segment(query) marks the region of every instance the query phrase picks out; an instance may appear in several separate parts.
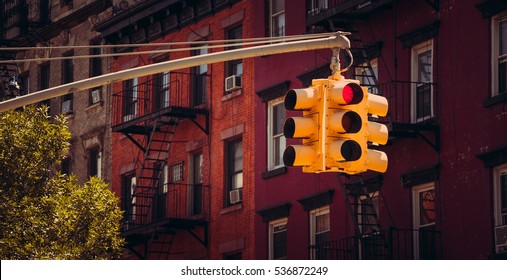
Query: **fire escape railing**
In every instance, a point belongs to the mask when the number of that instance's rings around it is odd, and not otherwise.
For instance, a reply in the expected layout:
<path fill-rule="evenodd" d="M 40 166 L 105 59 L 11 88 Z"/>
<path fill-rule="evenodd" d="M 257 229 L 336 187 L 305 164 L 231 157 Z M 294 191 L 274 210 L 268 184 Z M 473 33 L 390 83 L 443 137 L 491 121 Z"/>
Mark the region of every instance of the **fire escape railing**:
<path fill-rule="evenodd" d="M 112 126 L 114 126 L 144 117 L 170 107 L 177 108 L 206 108 L 206 94 L 210 89 L 210 75 L 201 75 L 179 72 L 168 72 L 153 76 L 141 77 L 123 82 L 123 89 L 113 94 L 112 117 Z"/>
<path fill-rule="evenodd" d="M 314 259 L 329 260 L 347 260 L 370 259 L 388 259 L 401 260 L 424 259 L 442 259 L 443 255 L 442 250 L 442 239 L 440 231 L 421 229 L 407 229 L 389 228 L 378 233 L 365 236 L 354 236 L 310 246 L 309 249 L 310 257 Z M 387 242 L 379 242 L 381 238 Z"/>
<path fill-rule="evenodd" d="M 129 193 L 125 194 L 121 201 L 128 204 L 120 206 L 127 212 L 132 212 L 138 215 L 136 216 L 129 215 L 126 219 L 124 218 L 122 230 L 127 231 L 147 224 L 145 220 L 135 218 L 146 213 L 149 223 L 155 223 L 160 220 L 169 219 L 199 220 L 206 219 L 209 215 L 209 199 L 210 195 L 208 186 L 204 186 L 199 184 L 168 183 L 170 184 L 161 185 L 155 193 L 149 197 L 137 197 L 136 200 L 150 200 L 145 204 L 149 204 L 153 207 L 140 207 L 132 206 Z M 143 205 L 142 201 L 135 201 L 136 204 Z"/>
<path fill-rule="evenodd" d="M 400 81 L 392 81 L 390 82 L 379 84 L 380 93 L 388 99 L 389 107 L 388 116 L 382 119 L 383 121 L 387 122 L 409 124 L 425 123 L 432 122 L 438 118 L 438 97 L 437 84 L 428 82 Z"/>

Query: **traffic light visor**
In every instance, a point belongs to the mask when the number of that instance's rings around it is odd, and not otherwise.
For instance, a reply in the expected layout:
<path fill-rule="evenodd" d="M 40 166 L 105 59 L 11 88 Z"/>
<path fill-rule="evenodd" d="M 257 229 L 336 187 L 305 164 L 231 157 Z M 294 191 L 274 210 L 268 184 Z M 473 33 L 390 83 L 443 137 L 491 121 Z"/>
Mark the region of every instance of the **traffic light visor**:
<path fill-rule="evenodd" d="M 316 157 L 316 151 L 312 147 L 299 145 L 293 145 L 286 148 L 283 155 L 283 161 L 285 166 L 309 166 L 315 163 Z"/>
<path fill-rule="evenodd" d="M 289 90 L 286 94 L 284 102 L 285 108 L 288 110 L 311 110 L 313 106 L 317 103 L 318 99 L 317 93 L 315 92 L 314 88 L 308 88 L 304 89 L 295 89 Z"/>

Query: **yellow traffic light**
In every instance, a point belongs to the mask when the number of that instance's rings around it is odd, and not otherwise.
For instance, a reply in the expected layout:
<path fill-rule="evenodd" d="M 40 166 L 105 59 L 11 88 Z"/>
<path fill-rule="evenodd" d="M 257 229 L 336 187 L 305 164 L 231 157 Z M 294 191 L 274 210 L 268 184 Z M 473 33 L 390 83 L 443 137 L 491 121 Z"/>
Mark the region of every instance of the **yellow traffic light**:
<path fill-rule="evenodd" d="M 369 115 L 386 116 L 388 108 L 388 103 L 384 97 L 368 93 L 366 88 L 360 86 L 359 81 L 346 79 L 340 76 L 327 79 L 314 79 L 310 88 L 289 90 L 285 97 L 285 106 L 287 110 L 303 111 L 303 117 L 292 117 L 287 119 L 284 125 L 284 134 L 286 138 L 302 139 L 302 145 L 290 145 L 284 152 L 283 159 L 285 166 L 301 166 L 303 172 L 315 173 L 326 172 L 341 172 L 349 174 L 356 174 L 371 170 L 379 172 L 386 172 L 388 162 L 386 153 L 368 148 L 369 143 L 386 144 L 388 137 L 388 131 L 385 125 L 368 120 Z"/>
<path fill-rule="evenodd" d="M 285 97 L 284 103 L 287 110 L 299 111 L 303 111 L 303 117 L 292 117 L 287 119 L 284 125 L 284 134 L 286 138 L 302 139 L 302 145 L 293 145 L 286 148 L 283 155 L 283 161 L 286 166 L 302 166 L 303 172 L 309 172 L 313 173 L 318 172 L 322 167 L 322 156 L 320 133 L 320 113 L 323 107 L 322 101 L 324 90 L 322 86 L 312 85 L 313 86 L 305 89 L 297 89 L 289 90 Z"/>

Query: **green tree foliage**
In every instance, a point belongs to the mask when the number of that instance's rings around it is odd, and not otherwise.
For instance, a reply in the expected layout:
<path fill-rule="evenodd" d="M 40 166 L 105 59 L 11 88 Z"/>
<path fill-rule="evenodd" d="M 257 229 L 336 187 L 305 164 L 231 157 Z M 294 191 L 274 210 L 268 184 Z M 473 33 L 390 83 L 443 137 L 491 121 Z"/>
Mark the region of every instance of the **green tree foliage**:
<path fill-rule="evenodd" d="M 78 185 L 75 177 L 55 173 L 53 168 L 60 163 L 68 149 L 71 136 L 64 119 L 60 117 L 50 119 L 46 108 L 28 108 L 23 111 L 11 111 L 0 114 L 0 259 L 112 259 L 120 257 L 123 244 L 119 229 L 122 214 L 118 206 L 118 199 L 109 189 L 108 185 L 98 178 L 92 178 L 82 186 Z"/>

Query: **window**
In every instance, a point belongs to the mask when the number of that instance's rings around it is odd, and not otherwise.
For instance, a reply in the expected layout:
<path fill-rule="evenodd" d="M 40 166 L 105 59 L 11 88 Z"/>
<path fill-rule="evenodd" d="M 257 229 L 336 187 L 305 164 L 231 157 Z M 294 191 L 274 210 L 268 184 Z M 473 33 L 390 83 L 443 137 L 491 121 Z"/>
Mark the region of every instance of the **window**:
<path fill-rule="evenodd" d="M 283 155 L 284 150 L 286 145 L 286 139 L 283 134 L 283 129 L 286 113 L 284 106 L 284 102 L 283 97 L 268 101 L 268 123 L 267 127 L 268 143 L 268 170 L 272 170 L 276 168 L 284 166 L 282 161 Z"/>
<path fill-rule="evenodd" d="M 136 181 L 135 174 L 134 172 L 122 175 L 122 210 L 124 210 L 124 214 L 125 224 L 126 229 L 130 228 L 134 220 L 136 212 L 136 208 L 134 205 L 136 201 L 136 197 L 133 197 L 135 191 L 136 185 Z"/>
<path fill-rule="evenodd" d="M 240 202 L 241 200 L 239 196 L 243 187 L 243 157 L 242 140 L 238 138 L 237 140 L 231 141 L 226 144 L 226 159 L 227 161 L 225 165 L 227 169 L 226 170 L 226 180 L 227 192 L 226 207 L 236 203 Z"/>
<path fill-rule="evenodd" d="M 125 122 L 134 119 L 137 115 L 137 110 L 138 88 L 138 78 L 132 78 L 134 79 L 127 80 L 123 82 L 123 121 Z"/>
<path fill-rule="evenodd" d="M 270 8 L 269 12 L 270 16 L 270 36 L 272 37 L 285 36 L 285 14 L 284 1 L 286 0 L 270 0 Z"/>
<path fill-rule="evenodd" d="M 98 147 L 93 149 L 89 150 L 88 155 L 88 175 L 91 176 L 95 176 L 99 178 L 101 178 L 101 155 L 100 148 Z"/>
<path fill-rule="evenodd" d="M 72 83 L 74 80 L 73 68 L 74 69 L 73 59 L 67 58 L 74 56 L 73 51 L 71 51 L 63 54 L 64 59 L 62 61 L 62 73 L 61 71 L 62 79 L 62 84 Z M 72 113 L 73 109 L 73 93 L 65 94 L 62 98 L 62 108 L 61 112 L 65 114 L 67 114 Z"/>
<path fill-rule="evenodd" d="M 154 199 L 155 204 L 152 210 L 154 220 L 160 219 L 165 217 L 166 215 L 167 200 L 168 186 L 169 179 L 168 168 L 167 164 L 159 164 L 155 167 L 161 171 L 159 182 L 159 186 L 155 195 L 155 201 Z"/>
<path fill-rule="evenodd" d="M 197 153 L 192 155 L 192 168 L 191 172 L 192 176 L 192 183 L 190 193 L 191 191 L 190 197 L 192 198 L 191 203 L 191 215 L 197 215 L 202 213 L 203 199 L 202 175 L 203 153 Z"/>
<path fill-rule="evenodd" d="M 158 73 L 154 75 L 153 84 L 153 110 L 159 110 L 169 106 L 170 74 L 170 72 L 164 72 L 162 73 Z"/>
<path fill-rule="evenodd" d="M 421 185 L 414 187 L 412 191 L 413 205 L 414 242 L 414 259 L 436 259 L 436 253 L 435 226 L 436 218 L 436 204 L 434 183 L 430 183 Z"/>
<path fill-rule="evenodd" d="M 507 225 L 507 164 L 497 167 L 494 171 L 494 195 L 495 199 L 494 203 L 495 215 L 495 226 Z"/>
<path fill-rule="evenodd" d="M 357 66 L 355 70 L 355 75 L 357 80 L 359 80 L 361 85 L 368 87 L 368 93 L 378 94 L 378 69 L 377 58 L 371 60 L 369 64 L 371 67 L 371 69 L 369 68 L 368 63 L 364 63 Z"/>
<path fill-rule="evenodd" d="M 183 181 L 183 162 L 180 162 L 176 164 L 171 166 L 171 183 L 177 183 L 175 182 Z"/>
<path fill-rule="evenodd" d="M 330 215 L 329 206 L 325 206 L 320 208 L 315 209 L 310 212 L 310 246 L 316 246 L 317 250 L 312 250 L 312 259 L 325 259 L 326 253 L 326 249 L 324 243 L 328 242 L 330 237 L 329 235 L 330 227 Z"/>
<path fill-rule="evenodd" d="M 62 76 L 62 84 L 66 84 L 74 81 L 74 72 L 73 74 L 74 66 L 73 59 L 69 58 L 74 55 L 73 51 L 71 51 L 63 54 L 61 74 Z"/>
<path fill-rule="evenodd" d="M 90 69 L 89 68 L 90 77 L 93 77 L 102 75 L 102 57 L 91 57 L 89 61 L 89 65 Z M 91 88 L 89 96 L 89 104 L 91 105 L 100 102 L 101 100 L 102 87 L 98 86 L 100 87 Z M 90 55 L 94 56 L 98 56 L 102 55 L 102 48 L 92 47 L 90 50 Z M 97 42 L 93 42 L 94 41 L 90 42 L 90 46 L 94 46 L 101 45 Z"/>
<path fill-rule="evenodd" d="M 232 75 L 242 76 L 243 72 L 243 68 L 242 59 L 237 59 L 239 60 L 227 61 L 225 65 L 226 74 L 226 78 Z M 234 28 L 228 30 L 226 34 L 227 39 L 231 40 L 242 39 L 242 27 L 241 25 Z M 241 46 L 230 46 L 232 47 L 227 47 L 227 50 L 231 50 L 241 48 Z M 234 42 L 231 44 L 237 44 L 240 42 Z"/>
<path fill-rule="evenodd" d="M 493 58 L 492 67 L 493 65 L 492 74 L 493 84 L 492 91 L 493 89 L 492 96 L 494 96 L 507 93 L 507 14 L 497 16 L 492 19 L 492 60 Z"/>
<path fill-rule="evenodd" d="M 287 259 L 287 218 L 283 218 L 269 222 L 269 259 Z"/>
<path fill-rule="evenodd" d="M 191 73 L 192 71 L 192 92 L 193 100 L 192 98 L 193 106 L 197 106 L 205 104 L 206 100 L 206 93 L 207 77 L 208 65 L 201 65 L 192 68 Z M 191 55 L 194 56 L 203 55 L 208 53 L 208 50 L 205 48 L 200 49 L 191 51 Z M 200 44 L 196 46 L 207 47 L 207 45 Z"/>
<path fill-rule="evenodd" d="M 433 94 L 432 90 L 433 58 L 433 41 L 431 40 L 416 45 L 412 48 L 412 80 L 413 82 L 411 98 L 412 102 L 412 122 L 419 122 L 431 118 L 433 115 Z"/>
<path fill-rule="evenodd" d="M 62 98 L 62 108 L 61 112 L 64 114 L 71 114 L 73 111 L 73 93 L 71 93 L 64 95 Z"/>
<path fill-rule="evenodd" d="M 378 219 L 377 221 L 379 210 L 379 198 L 378 193 L 370 193 L 368 198 L 365 196 L 359 197 L 358 222 L 361 226 L 361 234 L 366 235 L 371 234 L 380 230 L 378 226 Z"/>
<path fill-rule="evenodd" d="M 44 63 L 39 66 L 39 74 L 40 72 L 39 81 L 39 90 L 41 90 L 46 89 L 50 87 L 50 63 Z M 50 99 L 49 99 L 42 101 L 42 105 L 43 104 L 49 107 L 50 105 Z"/>

